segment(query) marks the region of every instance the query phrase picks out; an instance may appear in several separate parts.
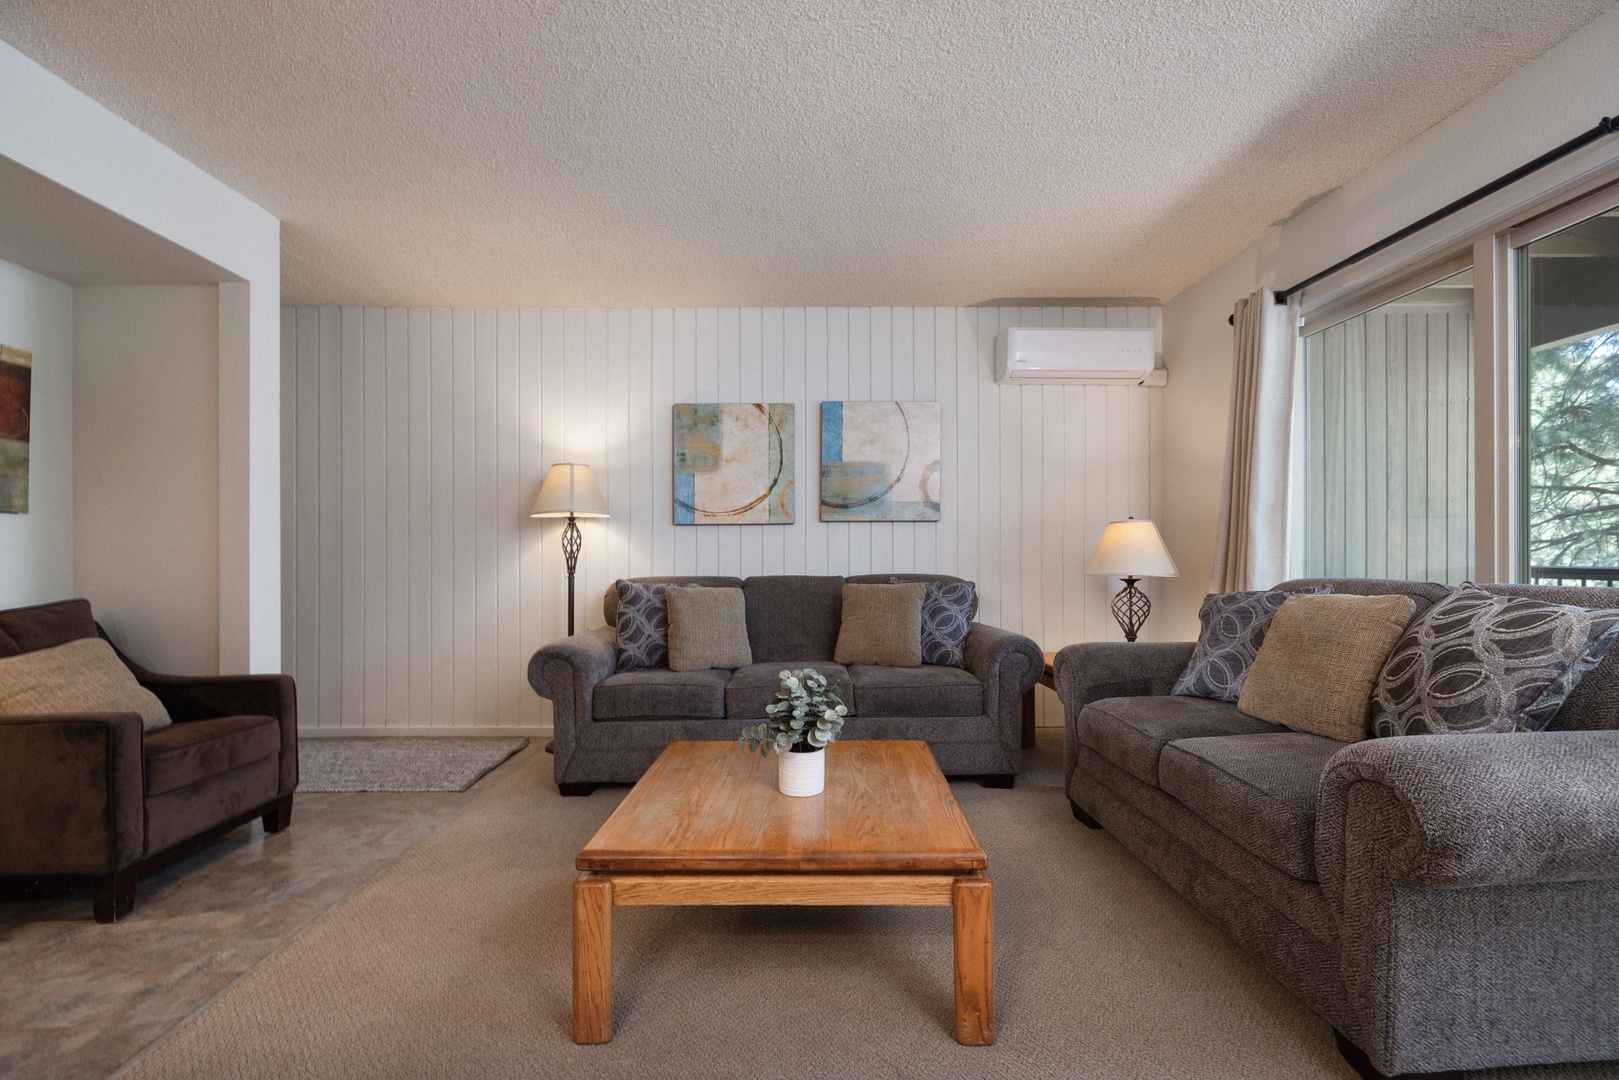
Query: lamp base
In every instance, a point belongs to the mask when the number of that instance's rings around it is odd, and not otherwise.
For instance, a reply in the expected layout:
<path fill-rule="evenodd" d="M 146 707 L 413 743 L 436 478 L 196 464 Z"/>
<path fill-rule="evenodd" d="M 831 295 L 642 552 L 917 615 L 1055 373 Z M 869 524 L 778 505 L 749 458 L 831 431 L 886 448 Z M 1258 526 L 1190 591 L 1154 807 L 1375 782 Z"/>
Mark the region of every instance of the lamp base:
<path fill-rule="evenodd" d="M 575 606 L 574 591 L 575 577 L 578 559 L 582 546 L 582 536 L 574 515 L 570 513 L 563 532 L 562 540 L 568 579 L 567 629 L 568 637 L 574 636 L 575 620 Z"/>
<path fill-rule="evenodd" d="M 1124 587 L 1112 599 L 1111 608 L 1115 618 L 1123 630 L 1126 642 L 1135 642 L 1140 631 L 1151 611 L 1150 598 L 1135 585 L 1140 579 L 1136 577 L 1123 577 Z"/>

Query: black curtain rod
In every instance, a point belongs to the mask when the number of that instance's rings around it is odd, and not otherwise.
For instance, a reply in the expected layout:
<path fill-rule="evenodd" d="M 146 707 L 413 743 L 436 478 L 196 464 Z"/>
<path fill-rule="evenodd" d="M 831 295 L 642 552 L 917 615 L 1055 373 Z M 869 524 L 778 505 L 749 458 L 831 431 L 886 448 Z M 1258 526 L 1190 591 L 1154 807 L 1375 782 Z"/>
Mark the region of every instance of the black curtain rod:
<path fill-rule="evenodd" d="M 1463 196 L 1424 217 L 1343 259 L 1323 270 L 1275 294 L 1276 303 L 1284 303 L 1293 294 L 1339 271 L 1387 248 L 1468 206 L 1475 204 L 1500 190 L 1606 136 L 1619 131 L 1619 118 L 1605 116 L 1593 127 L 1542 155 Z M 1234 313 L 1227 321 L 1234 326 Z"/>

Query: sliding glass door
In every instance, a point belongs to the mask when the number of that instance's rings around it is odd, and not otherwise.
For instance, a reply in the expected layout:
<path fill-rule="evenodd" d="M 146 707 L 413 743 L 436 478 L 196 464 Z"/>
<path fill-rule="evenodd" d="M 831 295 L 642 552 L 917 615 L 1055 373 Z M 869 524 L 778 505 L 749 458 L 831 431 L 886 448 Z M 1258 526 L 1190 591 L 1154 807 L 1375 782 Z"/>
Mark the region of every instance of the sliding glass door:
<path fill-rule="evenodd" d="M 1456 583 L 1474 576 L 1473 271 L 1468 268 L 1318 330 L 1308 325 L 1303 342 L 1302 435 L 1303 571 L 1306 576 L 1401 578 Z"/>
<path fill-rule="evenodd" d="M 1291 574 L 1308 576 L 1405 578 L 1453 584 L 1468 580 L 1619 586 L 1619 170 L 1618 166 L 1498 222 L 1454 246 L 1353 286 L 1327 281 L 1305 289 L 1294 418 Z"/>
<path fill-rule="evenodd" d="M 1619 209 L 1610 209 L 1517 246 L 1519 391 L 1523 426 L 1520 505 L 1522 562 L 1519 575 L 1538 583 L 1619 584 Z"/>

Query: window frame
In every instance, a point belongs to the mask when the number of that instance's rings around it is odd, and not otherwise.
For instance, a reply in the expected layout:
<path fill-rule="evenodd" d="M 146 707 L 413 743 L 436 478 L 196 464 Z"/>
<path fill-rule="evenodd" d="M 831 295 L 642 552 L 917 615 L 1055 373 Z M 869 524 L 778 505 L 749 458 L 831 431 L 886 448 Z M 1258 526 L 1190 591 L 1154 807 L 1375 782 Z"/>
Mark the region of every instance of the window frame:
<path fill-rule="evenodd" d="M 1532 578 L 1528 544 L 1529 487 L 1525 475 L 1525 453 L 1530 419 L 1527 407 L 1528 369 L 1521 361 L 1522 332 L 1521 251 L 1537 241 L 1606 212 L 1619 208 L 1619 180 L 1549 209 L 1493 237 L 1497 251 L 1499 296 L 1497 307 L 1498 340 L 1493 358 L 1498 367 L 1495 383 L 1505 395 L 1508 407 L 1502 411 L 1500 421 L 1508 424 L 1510 461 L 1498 466 L 1507 482 L 1498 486 L 1494 496 L 1498 503 L 1495 514 L 1498 581 L 1526 582 Z"/>
<path fill-rule="evenodd" d="M 1289 575 L 1304 573 L 1304 337 L 1364 313 L 1472 266 L 1474 274 L 1473 358 L 1474 362 L 1474 579 L 1481 582 L 1522 582 L 1529 576 L 1524 526 L 1528 514 L 1523 455 L 1525 414 L 1519 361 L 1518 249 L 1619 205 L 1619 152 L 1604 147 L 1600 153 L 1588 149 L 1361 263 L 1302 290 L 1295 367 L 1293 420 L 1290 443 Z"/>

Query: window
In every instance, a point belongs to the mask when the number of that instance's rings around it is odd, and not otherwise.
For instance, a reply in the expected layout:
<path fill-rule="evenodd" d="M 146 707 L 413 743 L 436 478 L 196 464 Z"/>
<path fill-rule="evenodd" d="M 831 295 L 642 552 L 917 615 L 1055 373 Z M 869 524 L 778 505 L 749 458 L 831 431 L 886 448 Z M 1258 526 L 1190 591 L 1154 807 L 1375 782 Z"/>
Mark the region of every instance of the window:
<path fill-rule="evenodd" d="M 1381 253 L 1306 285 L 1301 294 L 1303 320 L 1295 394 L 1290 568 L 1292 575 L 1407 578 L 1453 584 L 1466 580 L 1619 586 L 1619 153 L 1605 164 L 1577 163 L 1547 169 L 1540 192 L 1503 196 L 1478 218 L 1401 238 Z"/>
<path fill-rule="evenodd" d="M 1303 571 L 1306 576 L 1404 578 L 1457 584 L 1474 576 L 1473 271 L 1467 268 L 1318 330 L 1307 325 L 1302 350 L 1303 478 L 1297 489 L 1303 505 Z"/>
<path fill-rule="evenodd" d="M 1535 582 L 1579 584 L 1619 584 L 1619 209 L 1610 209 L 1517 247 L 1519 392 L 1524 433 L 1520 500 L 1522 572 Z"/>

